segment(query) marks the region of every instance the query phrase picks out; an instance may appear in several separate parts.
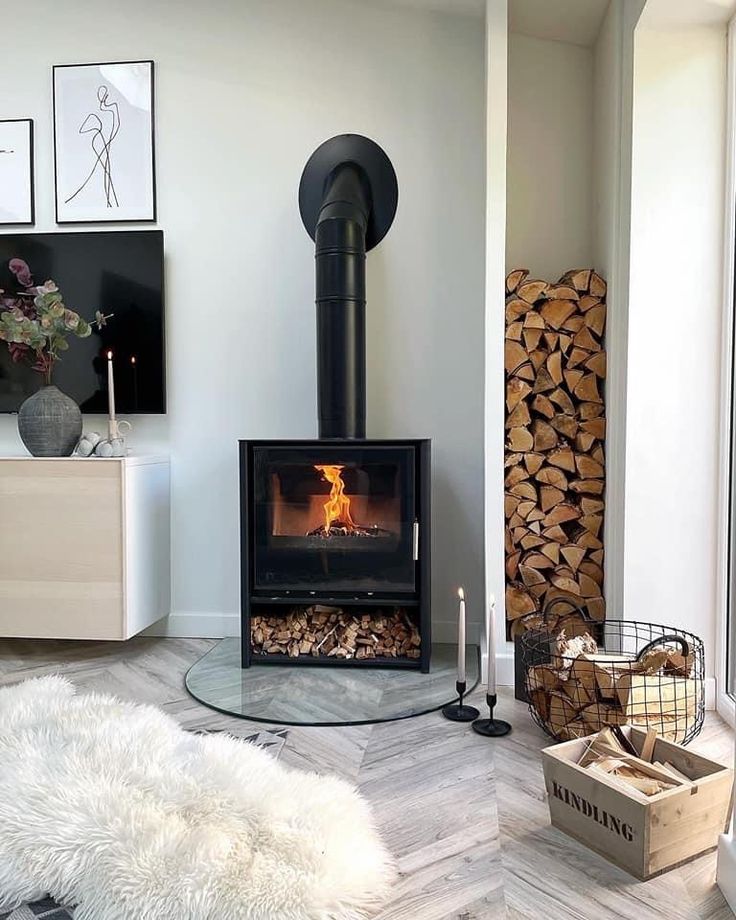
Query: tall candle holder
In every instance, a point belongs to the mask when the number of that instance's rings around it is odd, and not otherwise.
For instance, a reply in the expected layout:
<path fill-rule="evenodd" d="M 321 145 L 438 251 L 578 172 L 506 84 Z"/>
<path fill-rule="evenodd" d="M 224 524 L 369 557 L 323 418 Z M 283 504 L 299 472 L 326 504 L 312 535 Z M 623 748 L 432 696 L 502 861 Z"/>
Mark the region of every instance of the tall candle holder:
<path fill-rule="evenodd" d="M 459 697 L 458 703 L 454 703 L 447 706 L 442 709 L 442 714 L 447 720 L 458 722 L 472 722 L 480 716 L 479 710 L 474 707 L 462 704 L 467 688 L 466 682 L 456 681 L 456 687 Z"/>
<path fill-rule="evenodd" d="M 496 612 L 495 595 L 490 595 L 486 618 L 487 662 L 487 687 L 486 700 L 490 713 L 490 718 L 474 720 L 472 727 L 475 732 L 485 737 L 501 737 L 511 732 L 511 725 L 506 721 L 494 718 L 494 710 L 497 703 L 496 680 Z"/>
<path fill-rule="evenodd" d="M 489 693 L 486 696 L 486 700 L 490 713 L 490 718 L 486 719 L 477 718 L 472 725 L 473 730 L 479 734 L 488 737 L 501 737 L 511 732 L 512 728 L 511 724 L 503 720 L 494 718 L 494 711 L 497 701 L 497 695 Z"/>

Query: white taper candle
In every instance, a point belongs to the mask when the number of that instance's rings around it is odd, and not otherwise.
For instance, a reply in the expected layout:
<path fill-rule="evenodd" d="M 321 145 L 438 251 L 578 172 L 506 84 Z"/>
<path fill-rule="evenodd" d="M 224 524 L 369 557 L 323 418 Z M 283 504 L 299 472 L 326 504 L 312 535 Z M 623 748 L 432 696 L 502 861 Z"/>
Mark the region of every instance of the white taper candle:
<path fill-rule="evenodd" d="M 116 417 L 115 410 L 114 374 L 113 367 L 113 355 L 112 351 L 108 351 L 107 355 L 108 361 L 108 385 L 109 407 L 109 415 L 110 421 L 115 421 Z"/>
<path fill-rule="evenodd" d="M 459 601 L 458 622 L 458 648 L 457 671 L 457 679 L 459 683 L 466 683 L 466 660 L 465 656 L 466 638 L 466 614 L 464 590 L 461 586 L 458 590 Z"/>
<path fill-rule="evenodd" d="M 487 636 L 487 648 L 488 668 L 487 691 L 489 695 L 496 695 L 496 638 L 495 634 L 496 628 L 496 605 L 495 596 L 491 595 L 489 601 L 486 626 Z"/>

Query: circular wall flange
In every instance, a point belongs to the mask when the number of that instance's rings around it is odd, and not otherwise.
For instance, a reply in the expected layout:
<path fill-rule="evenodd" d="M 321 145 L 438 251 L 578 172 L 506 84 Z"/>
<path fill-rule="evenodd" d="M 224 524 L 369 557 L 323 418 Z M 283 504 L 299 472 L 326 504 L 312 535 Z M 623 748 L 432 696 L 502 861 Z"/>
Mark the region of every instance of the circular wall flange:
<path fill-rule="evenodd" d="M 304 225 L 311 238 L 315 238 L 316 225 L 326 188 L 327 180 L 336 167 L 344 163 L 354 163 L 362 169 L 369 180 L 372 204 L 366 235 L 366 251 L 374 248 L 383 238 L 391 227 L 398 205 L 398 184 L 396 174 L 389 158 L 380 146 L 368 138 L 355 134 L 342 134 L 334 137 L 324 142 L 312 153 L 303 171 L 299 187 L 299 208 Z"/>

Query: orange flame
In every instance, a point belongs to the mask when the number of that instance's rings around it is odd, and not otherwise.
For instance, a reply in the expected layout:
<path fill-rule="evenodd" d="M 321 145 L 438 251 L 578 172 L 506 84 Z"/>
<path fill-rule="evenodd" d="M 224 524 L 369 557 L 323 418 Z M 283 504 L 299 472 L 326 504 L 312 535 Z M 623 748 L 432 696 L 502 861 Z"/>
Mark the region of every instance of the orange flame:
<path fill-rule="evenodd" d="M 355 528 L 355 524 L 351 517 L 350 510 L 351 499 L 345 493 L 345 486 L 341 474 L 344 467 L 339 465 L 315 465 L 315 469 L 321 473 L 324 480 L 330 483 L 332 487 L 328 501 L 324 505 L 324 527 L 325 533 L 329 533 L 331 525 L 337 522 L 351 530 Z"/>

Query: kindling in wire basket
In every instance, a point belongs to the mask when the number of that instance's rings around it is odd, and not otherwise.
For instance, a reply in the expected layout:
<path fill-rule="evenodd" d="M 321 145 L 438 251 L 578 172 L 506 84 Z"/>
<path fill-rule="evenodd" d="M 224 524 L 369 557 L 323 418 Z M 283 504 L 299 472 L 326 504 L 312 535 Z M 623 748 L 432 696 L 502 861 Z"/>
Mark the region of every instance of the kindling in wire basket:
<path fill-rule="evenodd" d="M 590 625 L 590 631 L 570 637 L 565 631 L 535 630 L 521 636 L 520 648 L 525 672 L 525 685 L 532 717 L 549 735 L 558 740 L 568 740 L 595 733 L 606 727 L 630 724 L 653 729 L 666 740 L 685 745 L 701 731 L 704 718 L 704 647 L 701 639 L 689 632 L 657 624 L 623 620 L 608 620 L 603 624 L 589 622 L 584 611 L 571 602 Z"/>

